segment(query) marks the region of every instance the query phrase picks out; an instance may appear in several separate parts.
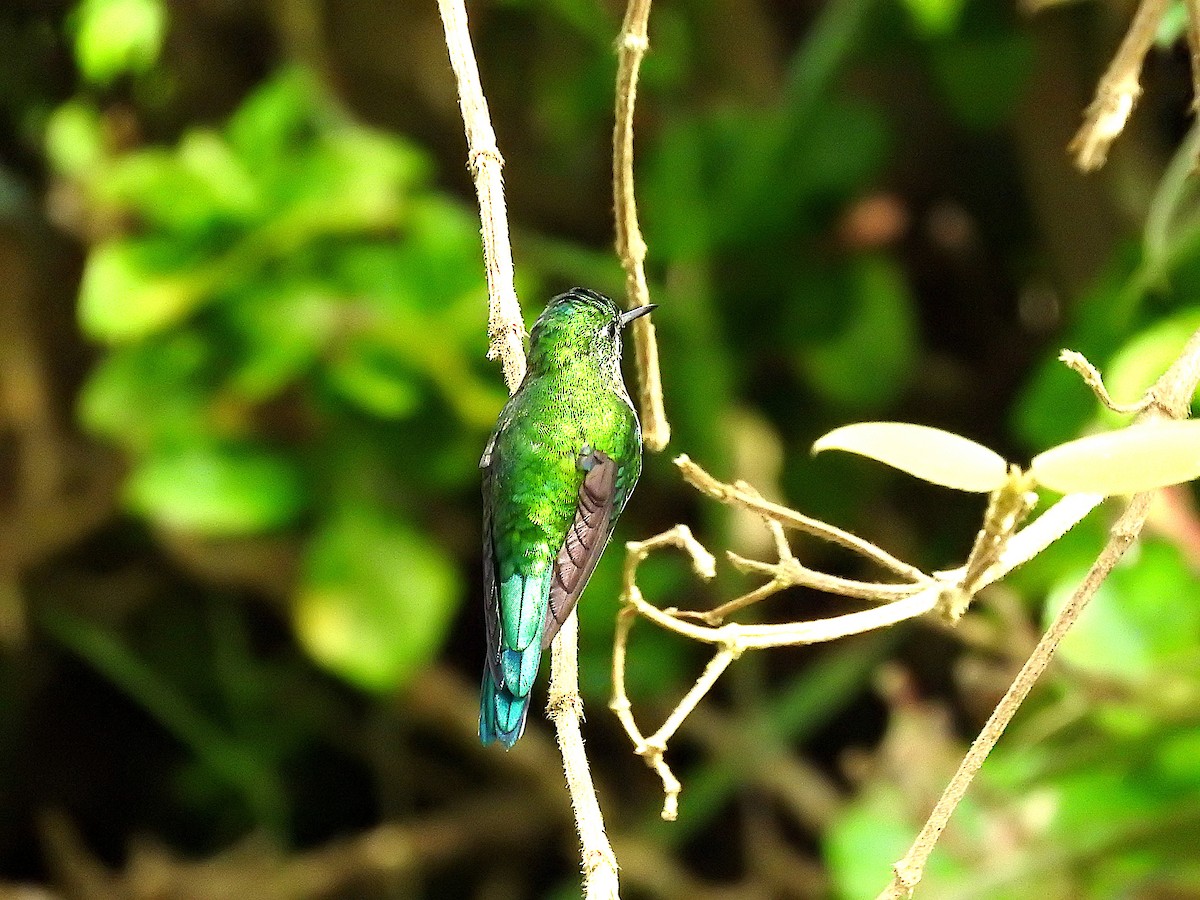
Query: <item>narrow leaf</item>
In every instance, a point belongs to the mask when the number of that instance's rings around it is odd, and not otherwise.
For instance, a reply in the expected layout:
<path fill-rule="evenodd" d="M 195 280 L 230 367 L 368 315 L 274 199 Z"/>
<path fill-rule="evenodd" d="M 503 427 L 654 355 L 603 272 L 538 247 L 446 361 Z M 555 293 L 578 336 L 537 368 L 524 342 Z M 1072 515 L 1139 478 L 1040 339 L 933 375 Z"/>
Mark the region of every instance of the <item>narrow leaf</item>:
<path fill-rule="evenodd" d="M 1038 484 L 1062 493 L 1101 493 L 1107 495 L 1131 494 L 1189 481 L 1200 475 L 1200 421 L 1175 421 L 1134 425 L 1122 430 L 1089 436 L 1054 447 L 1033 459 L 1030 470 Z"/>
<path fill-rule="evenodd" d="M 826 434 L 813 445 L 814 454 L 829 449 L 838 449 L 871 458 L 930 482 L 955 489 L 976 492 L 990 492 L 1003 484 L 1007 471 L 1007 462 L 995 452 L 966 438 L 931 427 L 899 422 L 863 422 L 840 427 Z"/>

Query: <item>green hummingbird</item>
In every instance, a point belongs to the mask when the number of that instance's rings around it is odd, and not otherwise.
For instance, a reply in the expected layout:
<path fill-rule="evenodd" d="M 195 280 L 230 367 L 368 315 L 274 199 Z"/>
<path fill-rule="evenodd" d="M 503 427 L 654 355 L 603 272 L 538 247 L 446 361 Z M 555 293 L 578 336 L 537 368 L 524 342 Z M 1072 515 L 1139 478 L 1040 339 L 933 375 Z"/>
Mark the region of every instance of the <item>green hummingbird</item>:
<path fill-rule="evenodd" d="M 540 657 L 575 606 L 639 477 L 641 466 L 641 427 L 621 375 L 621 331 L 634 319 L 653 310 L 652 304 L 624 312 L 607 296 L 579 287 L 553 297 L 531 330 L 527 374 L 501 412 L 482 456 L 484 592 L 487 652 L 481 691 L 480 739 L 485 745 L 497 740 L 511 748 L 523 732 Z"/>

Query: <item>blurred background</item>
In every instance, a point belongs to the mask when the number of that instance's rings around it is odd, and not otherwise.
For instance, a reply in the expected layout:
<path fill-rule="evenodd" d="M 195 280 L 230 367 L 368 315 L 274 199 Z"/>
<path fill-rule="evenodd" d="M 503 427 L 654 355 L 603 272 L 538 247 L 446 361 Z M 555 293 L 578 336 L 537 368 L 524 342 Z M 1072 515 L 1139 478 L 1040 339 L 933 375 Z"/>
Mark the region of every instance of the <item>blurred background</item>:
<path fill-rule="evenodd" d="M 485 361 L 486 294 L 465 142 L 435 3 L 333 0 L 6 0 L 0 15 L 0 898 L 565 898 L 579 895 L 577 842 L 552 733 L 538 714 L 512 753 L 477 745 L 477 694 L 482 656 L 478 456 L 505 395 L 498 367 Z M 680 482 L 669 457 L 684 451 L 713 472 L 861 534 L 925 570 L 957 566 L 969 550 L 984 503 L 854 458 L 810 458 L 812 439 L 848 420 L 904 419 L 958 431 L 1018 461 L 1091 428 L 1119 425 L 1053 357 L 1067 345 L 1101 366 L 1118 401 L 1136 398 L 1200 325 L 1200 225 L 1186 145 L 1191 95 L 1183 0 L 1174 0 L 1146 66 L 1143 98 L 1104 171 L 1082 177 L 1064 151 L 1133 10 L 1128 3 L 1082 0 L 1021 9 L 1010 0 L 662 0 L 653 11 L 637 119 L 638 183 L 673 444 L 652 459 L 580 608 L 587 744 L 628 898 L 869 898 L 881 889 L 974 733 L 1103 542 L 1119 504 L 1109 503 L 1037 560 L 987 592 L 957 631 L 922 622 L 834 644 L 743 656 L 673 740 L 668 757 L 684 785 L 678 823 L 660 821 L 661 790 L 606 707 L 622 543 L 686 522 L 713 551 L 773 558 L 762 524 L 701 499 Z M 1164 492 L 1145 538 L 1102 590 L 953 819 L 921 887 L 921 897 L 1200 897 L 1200 528 L 1190 487 Z M 618 0 L 477 0 L 470 4 L 474 40 L 503 156 L 520 295 L 530 322 L 551 294 L 577 283 L 620 296 L 624 282 L 612 251 L 610 153 Z M 702 671 L 708 652 L 641 624 L 634 630 L 628 683 L 636 714 L 649 733 Z M 705 609 L 757 584 L 725 568 L 705 586 L 669 551 L 642 566 L 642 589 L 657 604 Z M 745 618 L 781 622 L 849 611 L 849 603 L 793 590 Z M 830 549 L 797 538 L 794 550 L 808 565 L 859 578 L 875 574 Z"/>

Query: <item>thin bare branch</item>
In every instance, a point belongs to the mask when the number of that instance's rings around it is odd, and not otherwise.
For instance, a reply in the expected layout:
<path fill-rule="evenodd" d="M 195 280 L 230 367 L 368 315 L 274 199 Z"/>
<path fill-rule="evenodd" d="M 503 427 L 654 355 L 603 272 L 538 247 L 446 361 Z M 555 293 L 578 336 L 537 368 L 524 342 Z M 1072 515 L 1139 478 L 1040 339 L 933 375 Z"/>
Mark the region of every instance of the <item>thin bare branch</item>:
<path fill-rule="evenodd" d="M 638 223 L 633 164 L 634 116 L 638 78 L 642 59 L 649 48 L 648 28 L 651 0 L 629 0 L 620 36 L 617 44 L 618 66 L 613 144 L 613 179 L 617 253 L 626 274 L 626 292 L 630 308 L 649 305 L 650 301 L 644 266 L 647 248 Z M 655 452 L 663 451 L 670 439 L 670 427 L 665 413 L 655 327 L 650 317 L 644 316 L 633 323 L 639 387 L 638 396 L 642 422 L 644 446 Z"/>
<path fill-rule="evenodd" d="M 468 161 L 477 193 L 481 222 L 481 230 L 489 296 L 489 358 L 501 360 L 505 381 L 511 394 L 516 391 L 525 374 L 524 323 L 514 284 L 514 272 L 502 180 L 503 159 L 498 148 L 470 39 L 464 0 L 438 0 L 451 64 L 455 75 L 468 146 Z"/>
<path fill-rule="evenodd" d="M 471 45 L 464 0 L 438 0 L 451 64 L 455 74 L 469 151 L 469 163 L 477 191 L 482 227 L 482 237 L 489 293 L 489 358 L 500 358 L 509 393 L 517 390 L 525 374 L 524 325 L 514 286 L 512 256 L 503 194 L 502 161 L 496 142 Z M 585 897 L 589 900 L 615 900 L 619 895 L 617 864 L 606 834 L 585 751 L 581 732 L 582 704 L 578 691 L 577 652 L 578 624 L 573 612 L 554 639 L 548 713 L 554 723 L 581 844 Z"/>
<path fill-rule="evenodd" d="M 679 525 L 645 541 L 628 543 L 624 575 L 623 606 L 617 617 L 613 661 L 613 699 L 610 705 L 632 741 L 636 752 L 661 778 L 664 791 L 663 819 L 674 820 L 681 786 L 664 759 L 668 741 L 728 667 L 744 650 L 815 643 L 886 626 L 933 610 L 942 592 L 942 584 L 922 574 L 920 584 L 879 586 L 886 592 L 905 590 L 902 599 L 877 608 L 823 620 L 775 625 L 720 624 L 723 617 L 808 578 L 806 574 L 839 582 L 845 581 L 804 569 L 794 558 L 778 523 L 764 516 L 775 537 L 781 560 L 773 565 L 735 557 L 735 562 L 773 576 L 770 582 L 707 613 L 658 608 L 645 600 L 636 582 L 638 567 L 651 551 L 672 545 L 687 552 L 698 575 L 707 580 L 715 575 L 715 558 L 693 538 L 687 526 Z M 698 679 L 654 734 L 645 737 L 634 719 L 624 683 L 629 633 L 639 615 L 668 630 L 697 641 L 716 645 L 718 649 Z M 744 496 L 757 497 L 757 492 L 746 484 L 737 488 Z M 863 586 L 856 582 L 848 582 L 854 591 Z"/>
<path fill-rule="evenodd" d="M 918 582 L 928 577 L 920 570 L 895 558 L 870 542 L 819 520 L 801 514 L 787 507 L 765 500 L 755 492 L 751 493 L 719 481 L 685 455 L 680 455 L 674 461 L 686 481 L 703 493 L 723 503 L 747 509 L 778 522 L 785 528 L 792 528 L 844 547 L 869 559 L 910 581 Z"/>
<path fill-rule="evenodd" d="M 1058 614 L 978 735 L 905 857 L 896 863 L 894 881 L 879 895 L 878 900 L 896 900 L 910 896 L 923 875 L 925 865 L 950 817 L 965 794 L 971 782 L 1016 712 L 1048 665 L 1058 644 L 1141 530 L 1149 508 L 1150 493 L 1137 495 L 1112 529 L 1110 541 L 1070 600 Z"/>
<path fill-rule="evenodd" d="M 1085 121 L 1069 145 L 1067 151 L 1075 156 L 1077 165 L 1084 171 L 1093 171 L 1104 164 L 1111 144 L 1123 130 L 1141 92 L 1139 81 L 1143 61 L 1152 45 L 1160 23 L 1168 5 L 1168 0 L 1141 0 L 1127 33 L 1098 85 L 1095 97 L 1085 113 Z"/>
<path fill-rule="evenodd" d="M 602 815 L 591 778 L 581 731 L 583 707 L 578 691 L 578 663 L 577 659 L 578 619 L 574 610 L 561 628 L 552 645 L 552 664 L 548 714 L 554 723 L 580 839 L 585 900 L 614 900 L 619 897 L 617 863 L 606 834 Z"/>
<path fill-rule="evenodd" d="M 1136 414 L 1142 412 L 1151 402 L 1150 394 L 1144 394 L 1138 401 L 1128 404 L 1119 404 L 1112 399 L 1098 370 L 1083 354 L 1067 349 L 1062 349 L 1058 359 L 1078 374 L 1105 407 L 1120 414 Z"/>
<path fill-rule="evenodd" d="M 1049 627 L 974 742 L 907 853 L 895 866 L 893 881 L 878 895 L 878 900 L 896 900 L 910 896 L 921 879 L 926 864 L 941 834 L 979 769 L 1037 680 L 1049 664 L 1060 641 L 1095 595 L 1099 587 L 1140 533 L 1148 515 L 1152 493 L 1134 495 L 1124 512 L 1111 529 L 1109 540 L 1080 585 Z M 1200 334 L 1200 329 L 1192 335 L 1180 356 L 1147 392 L 1148 403 L 1137 421 L 1186 417 L 1200 377 Z"/>

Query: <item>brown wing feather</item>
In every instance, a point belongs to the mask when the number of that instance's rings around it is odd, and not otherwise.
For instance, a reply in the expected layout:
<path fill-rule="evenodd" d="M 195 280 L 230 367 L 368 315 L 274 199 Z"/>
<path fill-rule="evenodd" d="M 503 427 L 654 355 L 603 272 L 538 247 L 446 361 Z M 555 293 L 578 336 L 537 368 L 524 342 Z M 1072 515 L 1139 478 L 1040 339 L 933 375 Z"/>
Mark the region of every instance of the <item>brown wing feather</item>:
<path fill-rule="evenodd" d="M 483 548 L 484 612 L 486 639 L 486 655 L 487 663 L 496 684 L 503 684 L 503 678 L 500 668 L 501 641 L 500 624 L 499 593 L 495 578 L 495 549 L 493 543 L 493 514 L 492 477 L 495 452 L 496 434 L 494 433 L 487 445 L 480 463 L 482 474 L 483 516 Z"/>
<path fill-rule="evenodd" d="M 576 513 L 557 556 L 553 571 L 542 646 L 547 648 L 574 608 L 608 541 L 616 493 L 618 465 L 603 452 L 595 451 L 591 459 L 592 465 L 581 485 L 578 495 Z"/>

